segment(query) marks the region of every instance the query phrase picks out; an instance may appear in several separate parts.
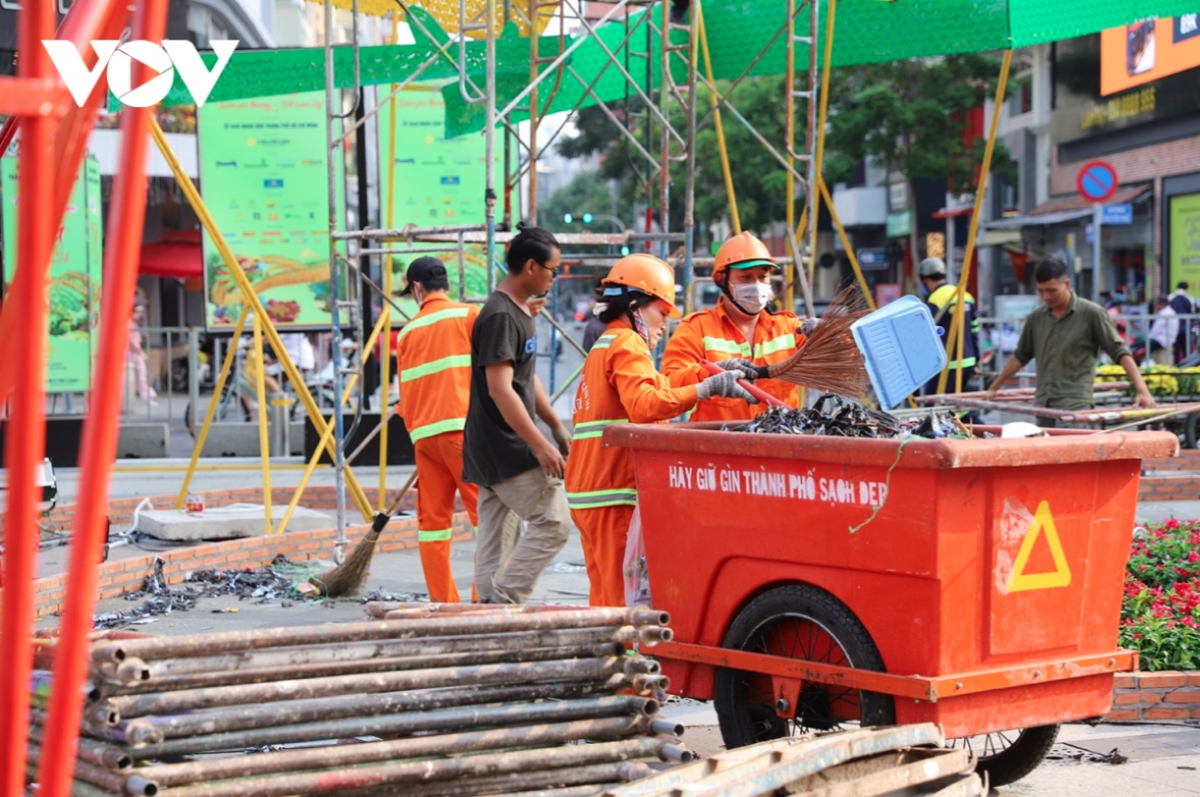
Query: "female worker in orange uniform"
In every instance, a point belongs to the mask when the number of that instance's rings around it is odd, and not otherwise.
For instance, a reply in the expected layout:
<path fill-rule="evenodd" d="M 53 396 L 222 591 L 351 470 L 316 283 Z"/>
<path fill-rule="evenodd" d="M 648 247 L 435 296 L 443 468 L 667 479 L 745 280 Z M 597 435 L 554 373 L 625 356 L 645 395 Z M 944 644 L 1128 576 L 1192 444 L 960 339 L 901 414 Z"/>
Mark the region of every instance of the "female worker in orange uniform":
<path fill-rule="evenodd" d="M 620 259 L 602 281 L 604 305 L 598 316 L 608 325 L 587 356 L 577 392 L 573 417 L 574 438 L 564 477 L 573 522 L 580 530 L 590 584 L 591 606 L 620 606 L 625 604 L 622 569 L 628 530 L 637 500 L 632 456 L 627 449 L 602 446 L 604 428 L 625 423 L 647 423 L 669 420 L 693 408 L 698 401 L 714 396 L 755 400 L 736 383 L 740 372 L 731 369 L 688 386 L 673 388 L 654 366 L 650 353 L 665 332 L 667 318 L 681 315 L 674 305 L 674 273 L 666 263 L 648 254 L 634 254 Z"/>
<path fill-rule="evenodd" d="M 662 372 L 673 385 L 693 384 L 707 377 L 707 371 L 699 365 L 701 360 L 715 361 L 725 368 L 738 367 L 746 378 L 754 379 L 755 367 L 779 363 L 793 355 L 806 342 L 806 334 L 815 321 L 803 322 L 790 311 L 773 312 L 767 309 L 775 297 L 772 276 L 780 270 L 766 246 L 748 231 L 727 240 L 717 251 L 711 279 L 723 292 L 716 307 L 691 314 L 684 319 L 667 343 L 662 360 Z M 742 400 L 714 397 L 700 403 L 690 417 L 692 421 L 726 421 L 750 419 L 765 409 L 765 405 L 754 407 Z M 774 379 L 762 379 L 755 385 L 794 408 L 799 399 L 797 386 Z"/>

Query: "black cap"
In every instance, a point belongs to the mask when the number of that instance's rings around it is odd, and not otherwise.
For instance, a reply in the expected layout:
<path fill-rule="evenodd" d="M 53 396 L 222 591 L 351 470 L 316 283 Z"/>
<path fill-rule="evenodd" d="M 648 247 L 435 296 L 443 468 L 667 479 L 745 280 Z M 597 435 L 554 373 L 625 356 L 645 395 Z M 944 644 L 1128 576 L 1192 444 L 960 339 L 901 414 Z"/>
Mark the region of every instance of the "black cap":
<path fill-rule="evenodd" d="M 448 275 L 444 264 L 436 258 L 427 256 L 416 258 L 408 267 L 406 273 L 406 286 L 400 295 L 411 295 L 412 285 L 416 282 L 424 283 L 428 281 L 439 279 L 448 279 Z"/>

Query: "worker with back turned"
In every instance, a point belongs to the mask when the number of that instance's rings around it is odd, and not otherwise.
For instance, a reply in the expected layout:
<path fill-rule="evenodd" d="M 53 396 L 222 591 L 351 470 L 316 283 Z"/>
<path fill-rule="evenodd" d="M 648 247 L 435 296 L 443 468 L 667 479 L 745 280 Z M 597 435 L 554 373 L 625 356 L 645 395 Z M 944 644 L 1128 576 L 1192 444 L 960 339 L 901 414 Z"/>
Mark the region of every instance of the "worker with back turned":
<path fill-rule="evenodd" d="M 948 282 L 946 265 L 941 258 L 931 257 L 922 261 L 918 267 L 918 273 L 926 298 L 926 303 L 935 320 L 936 325 L 946 330 L 945 345 L 951 346 L 949 331 L 956 310 L 958 287 Z M 946 349 L 949 370 L 945 392 L 955 392 L 958 384 L 957 372 L 961 370 L 963 390 L 968 390 L 967 383 L 974 377 L 979 355 L 978 337 L 980 328 L 975 299 L 969 292 L 964 292 L 964 302 L 962 360 L 958 361 L 958 345 L 955 341 L 952 349 Z M 940 374 L 929 380 L 924 389 L 926 394 L 937 394 Z"/>
<path fill-rule="evenodd" d="M 665 332 L 667 318 L 677 318 L 680 314 L 674 304 L 674 275 L 667 263 L 647 254 L 633 254 L 620 259 L 602 281 L 598 317 L 607 324 L 585 360 L 574 406 L 572 450 L 566 466 L 566 490 L 572 518 L 580 533 L 590 584 L 589 603 L 594 606 L 625 606 L 623 566 L 627 535 L 638 498 L 632 456 L 627 448 L 603 446 L 603 430 L 616 424 L 665 422 L 693 408 L 697 402 L 714 396 L 752 402 L 756 400 L 736 382 L 740 374 L 728 370 L 692 385 L 672 388 L 665 377 L 656 371 L 650 354 Z"/>
<path fill-rule="evenodd" d="M 401 397 L 399 410 L 414 445 L 417 474 L 418 547 L 431 602 L 458 602 L 460 598 L 451 570 L 450 553 L 456 490 L 462 498 L 473 526 L 477 526 L 478 487 L 463 479 L 463 441 L 470 390 L 472 332 L 480 307 L 451 301 L 448 296 L 449 282 L 446 267 L 434 257 L 419 257 L 408 266 L 403 294 L 417 301 L 421 311 L 397 333 L 395 349 Z"/>
<path fill-rule="evenodd" d="M 699 362 L 706 359 L 747 379 L 754 379 L 757 367 L 782 362 L 803 346 L 815 320 L 804 321 L 789 311 L 772 312 L 767 308 L 775 298 L 772 275 L 780 270 L 766 246 L 749 232 L 744 232 L 723 243 L 716 255 L 711 279 L 722 292 L 717 306 L 688 315 L 666 343 L 661 372 L 676 386 L 700 383 L 710 375 Z M 765 404 L 752 405 L 741 397 L 714 396 L 701 400 L 690 417 L 692 421 L 739 420 L 752 418 L 767 408 Z M 795 385 L 772 379 L 760 379 L 755 385 L 795 409 L 800 395 Z"/>

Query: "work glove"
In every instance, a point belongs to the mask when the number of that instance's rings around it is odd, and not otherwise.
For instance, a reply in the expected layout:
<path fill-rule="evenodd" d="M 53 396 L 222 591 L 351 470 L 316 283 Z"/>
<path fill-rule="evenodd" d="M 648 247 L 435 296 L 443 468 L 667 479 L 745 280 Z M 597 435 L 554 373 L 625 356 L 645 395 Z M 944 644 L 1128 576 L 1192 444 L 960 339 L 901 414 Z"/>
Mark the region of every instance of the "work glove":
<path fill-rule="evenodd" d="M 801 333 L 807 338 L 811 336 L 816 329 L 820 321 L 820 318 L 805 318 L 802 322 L 799 328 Z"/>
<path fill-rule="evenodd" d="M 753 404 L 759 403 L 755 397 L 738 384 L 739 373 L 735 371 L 726 371 L 720 374 L 712 376 L 697 384 L 697 393 L 699 401 L 714 397 L 741 399 Z"/>
<path fill-rule="evenodd" d="M 741 378 L 752 382 L 758 375 L 757 367 L 750 360 L 742 358 L 735 358 L 718 361 L 715 364 L 723 370 L 729 372 L 738 372 Z"/>

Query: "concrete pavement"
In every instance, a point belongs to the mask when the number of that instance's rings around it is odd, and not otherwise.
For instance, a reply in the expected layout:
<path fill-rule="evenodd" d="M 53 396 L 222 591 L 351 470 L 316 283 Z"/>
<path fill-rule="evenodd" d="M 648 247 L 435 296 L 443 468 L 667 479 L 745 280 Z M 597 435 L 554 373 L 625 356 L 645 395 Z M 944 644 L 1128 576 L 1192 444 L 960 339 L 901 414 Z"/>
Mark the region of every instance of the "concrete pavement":
<path fill-rule="evenodd" d="M 1093 727 L 1081 724 L 1065 725 L 1052 754 L 1036 771 L 1022 781 L 992 791 L 995 795 L 1019 797 L 1091 797 L 1096 794 L 1129 797 L 1200 797 L 1200 723 L 1170 724 L 1109 724 Z M 162 616 L 136 630 L 169 635 L 362 620 L 362 601 L 355 599 L 286 605 L 277 600 L 259 604 L 233 597 L 202 599 L 193 611 Z M 587 580 L 578 536 L 574 534 L 540 580 L 531 601 L 586 605 Z M 424 592 L 424 582 L 417 550 L 375 554 L 365 590 L 400 596 Z M 165 467 L 146 468 L 146 461 L 123 462 L 114 475 L 113 497 L 175 493 L 179 487 L 183 472 L 170 469 L 184 463 L 161 462 Z M 683 741 L 701 753 L 712 753 L 724 748 L 711 704 L 685 700 L 666 705 L 665 714 L 688 727 Z M 229 461 L 241 470 L 203 470 L 197 474 L 193 489 L 204 491 L 256 485 L 262 478 L 253 461 Z M 1143 504 L 1138 509 L 1139 522 L 1200 517 L 1200 500 Z M 475 545 L 470 543 L 455 543 L 452 560 L 460 593 L 469 594 Z M 302 474 L 295 459 L 271 474 L 274 485 L 295 485 Z M 61 501 L 70 502 L 78 485 L 78 472 L 65 470 L 59 474 Z M 133 604 L 116 597 L 98 605 L 97 613 L 131 609 Z M 395 488 L 404 483 L 411 468 L 389 468 L 388 483 Z M 333 472 L 323 467 L 313 477 L 314 484 L 332 484 Z M 298 581 L 333 564 L 329 562 L 294 572 Z M 1119 764 L 1105 763 L 1102 759 L 1114 749 L 1128 760 Z M 59 557 L 67 549 L 43 551 L 43 564 Z M 374 485 L 378 475 L 364 469 L 359 476 Z M 40 624 L 45 627 L 57 624 L 53 617 Z"/>

